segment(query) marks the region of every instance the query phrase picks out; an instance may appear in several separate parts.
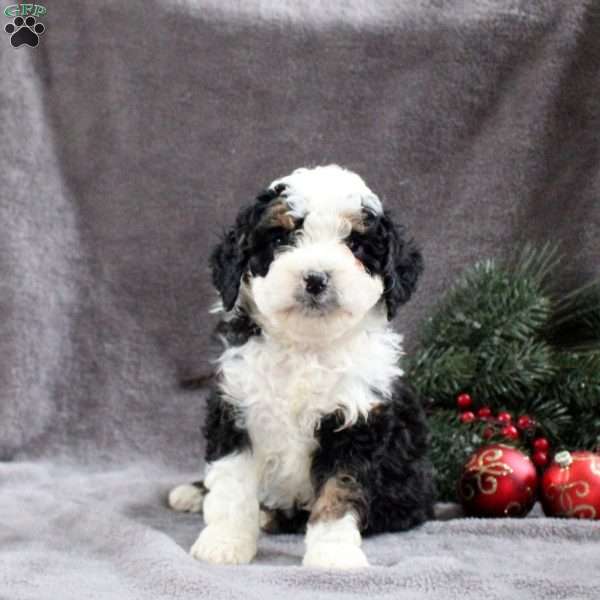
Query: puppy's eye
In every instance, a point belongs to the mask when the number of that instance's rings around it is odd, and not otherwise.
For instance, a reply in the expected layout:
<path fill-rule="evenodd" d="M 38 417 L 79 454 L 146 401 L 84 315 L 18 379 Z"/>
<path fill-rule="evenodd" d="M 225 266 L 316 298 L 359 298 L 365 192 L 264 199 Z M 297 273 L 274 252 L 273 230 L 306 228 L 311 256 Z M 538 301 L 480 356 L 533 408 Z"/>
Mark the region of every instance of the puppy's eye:
<path fill-rule="evenodd" d="M 281 234 L 282 235 L 278 235 L 272 240 L 273 246 L 278 247 L 282 245 L 286 242 L 286 238 L 285 236 Z"/>

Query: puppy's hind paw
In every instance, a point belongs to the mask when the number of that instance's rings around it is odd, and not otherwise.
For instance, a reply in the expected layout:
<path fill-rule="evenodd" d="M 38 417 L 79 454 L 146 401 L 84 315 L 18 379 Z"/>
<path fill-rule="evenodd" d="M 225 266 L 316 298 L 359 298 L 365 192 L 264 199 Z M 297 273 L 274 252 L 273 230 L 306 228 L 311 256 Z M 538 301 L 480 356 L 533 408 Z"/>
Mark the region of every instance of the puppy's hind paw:
<path fill-rule="evenodd" d="M 205 494 L 199 486 L 190 484 L 184 484 L 176 487 L 171 490 L 168 497 L 168 505 L 174 510 L 184 512 L 201 512 L 202 510 Z"/>
<path fill-rule="evenodd" d="M 332 569 L 352 569 L 368 567 L 369 565 L 367 558 L 361 548 L 353 544 L 345 543 L 321 542 L 315 544 L 307 550 L 303 560 L 303 566 L 315 568 Z"/>

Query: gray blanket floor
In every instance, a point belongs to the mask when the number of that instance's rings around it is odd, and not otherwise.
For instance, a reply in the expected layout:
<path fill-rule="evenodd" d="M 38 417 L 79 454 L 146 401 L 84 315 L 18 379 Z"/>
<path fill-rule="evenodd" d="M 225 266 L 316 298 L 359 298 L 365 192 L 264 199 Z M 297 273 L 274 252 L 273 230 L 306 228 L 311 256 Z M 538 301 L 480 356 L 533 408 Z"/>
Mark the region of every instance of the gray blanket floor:
<path fill-rule="evenodd" d="M 97 470 L 37 463 L 1 464 L 0 485 L 11 492 L 0 495 L 0 510 L 2 514 L 0 580 L 2 598 L 17 600 L 103 598 L 126 599 L 245 599 L 285 598 L 294 599 L 370 597 L 397 599 L 487 599 L 521 598 L 530 600 L 565 599 L 594 599 L 600 597 L 600 526 L 588 522 L 538 518 L 507 520 L 459 519 L 433 522 L 403 535 L 388 534 L 365 540 L 364 547 L 373 567 L 349 573 L 321 572 L 300 567 L 303 545 L 301 536 L 262 536 L 255 564 L 239 567 L 208 567 L 190 558 L 186 551 L 198 533 L 201 522 L 199 516 L 171 513 L 164 504 L 165 491 L 176 481 L 171 473 L 152 464 Z"/>
<path fill-rule="evenodd" d="M 418 321 L 463 266 L 482 256 L 502 254 L 524 241 L 559 240 L 565 255 L 560 284 L 570 284 L 600 274 L 600 6 L 596 0 L 288 0 L 147 0 L 143 2 L 62 0 L 46 3 L 45 32 L 37 48 L 11 48 L 8 35 L 0 30 L 0 596 L 1 600 L 216 598 L 335 598 L 372 596 L 399 599 L 540 599 L 597 600 L 600 596 L 600 523 L 549 519 L 436 521 L 403 535 L 386 535 L 364 541 L 373 568 L 350 575 L 301 569 L 301 537 L 262 537 L 256 564 L 237 568 L 211 567 L 192 560 L 186 552 L 201 527 L 200 517 L 170 513 L 163 502 L 170 486 L 197 476 L 201 468 L 204 394 L 180 391 L 179 378 L 208 372 L 208 334 L 214 323 L 206 312 L 213 299 L 205 258 L 222 227 L 265 183 L 302 165 L 337 162 L 361 173 L 420 242 L 428 265 L 419 292 L 396 321 L 411 348 Z"/>

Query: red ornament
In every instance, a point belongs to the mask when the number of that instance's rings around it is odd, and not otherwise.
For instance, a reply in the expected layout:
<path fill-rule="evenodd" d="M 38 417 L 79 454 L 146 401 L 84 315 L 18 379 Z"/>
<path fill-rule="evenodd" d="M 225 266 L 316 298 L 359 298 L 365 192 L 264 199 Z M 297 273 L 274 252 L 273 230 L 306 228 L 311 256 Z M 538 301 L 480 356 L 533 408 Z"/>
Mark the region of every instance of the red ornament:
<path fill-rule="evenodd" d="M 479 409 L 477 413 L 478 418 L 482 420 L 486 420 L 491 417 L 492 412 L 490 408 L 486 406 L 484 406 Z"/>
<path fill-rule="evenodd" d="M 510 424 L 512 421 L 512 417 L 510 413 L 506 412 L 500 412 L 497 416 L 497 420 L 502 423 L 506 424 Z"/>
<path fill-rule="evenodd" d="M 465 411 L 467 412 L 463 412 L 460 416 L 460 419 L 462 423 L 470 423 L 474 421 L 475 419 L 475 414 L 471 411 Z"/>
<path fill-rule="evenodd" d="M 541 486 L 541 502 L 546 515 L 557 517 L 571 517 L 591 519 L 600 519 L 600 454 L 584 451 L 568 452 L 564 451 L 556 454 L 553 462 L 544 473 Z"/>
<path fill-rule="evenodd" d="M 533 441 L 533 446 L 534 450 L 543 452 L 547 452 L 548 451 L 550 446 L 549 442 L 546 438 L 540 437 L 542 438 L 535 438 Z"/>
<path fill-rule="evenodd" d="M 465 410 L 471 406 L 472 404 L 472 399 L 470 395 L 466 393 L 461 393 L 457 398 L 457 405 L 460 411 L 461 410 Z"/>
<path fill-rule="evenodd" d="M 519 438 L 519 433 L 517 429 L 514 425 L 506 425 L 506 426 L 502 428 L 501 433 L 504 437 L 509 438 L 507 439 L 515 440 Z"/>
<path fill-rule="evenodd" d="M 535 451 L 532 457 L 533 462 L 539 467 L 542 467 L 546 465 L 548 461 L 548 457 L 547 453 L 539 450 L 538 450 L 536 451 Z"/>
<path fill-rule="evenodd" d="M 520 415 L 517 421 L 517 424 L 518 428 L 522 430 L 526 430 L 530 428 L 534 425 L 534 421 L 533 420 L 530 416 L 526 415 Z"/>
<path fill-rule="evenodd" d="M 503 444 L 494 444 L 482 447 L 473 454 L 464 467 L 459 483 L 459 494 L 463 507 L 468 515 L 482 517 L 525 516 L 531 509 L 536 499 L 537 477 L 536 469 L 529 457 L 514 447 Z"/>

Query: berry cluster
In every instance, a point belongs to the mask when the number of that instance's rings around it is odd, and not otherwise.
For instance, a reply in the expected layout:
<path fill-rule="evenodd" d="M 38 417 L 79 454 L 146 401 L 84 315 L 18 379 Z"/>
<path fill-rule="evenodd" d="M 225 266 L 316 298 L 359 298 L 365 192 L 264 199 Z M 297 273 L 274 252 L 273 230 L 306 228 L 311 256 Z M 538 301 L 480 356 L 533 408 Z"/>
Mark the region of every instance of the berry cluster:
<path fill-rule="evenodd" d="M 494 415 L 491 408 L 484 405 L 474 412 L 473 400 L 468 393 L 460 393 L 456 400 L 459 413 L 459 418 L 462 423 L 486 422 L 486 426 L 483 430 L 482 437 L 487 440 L 499 436 L 514 441 L 529 441 L 532 449 L 532 460 L 539 468 L 548 464 L 550 444 L 547 438 L 536 434 L 537 424 L 533 418 L 525 414 L 519 416 L 515 422 L 510 412 L 502 411 Z"/>

